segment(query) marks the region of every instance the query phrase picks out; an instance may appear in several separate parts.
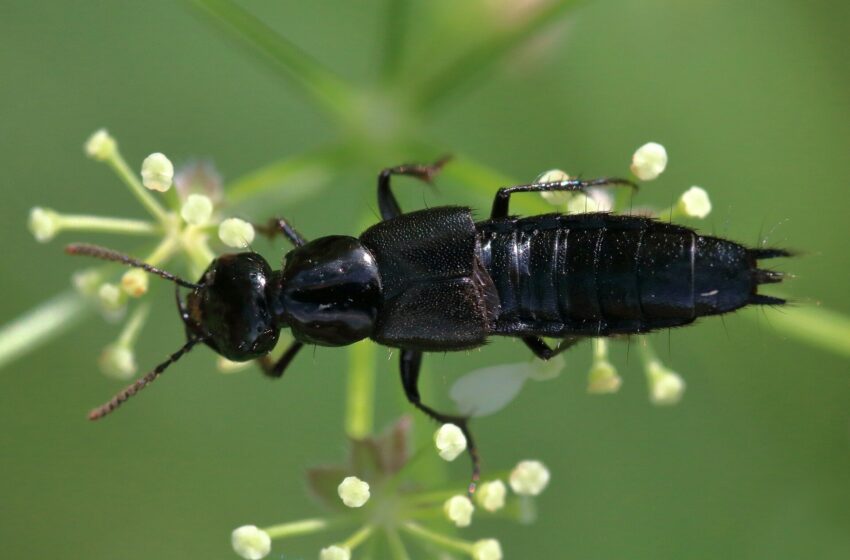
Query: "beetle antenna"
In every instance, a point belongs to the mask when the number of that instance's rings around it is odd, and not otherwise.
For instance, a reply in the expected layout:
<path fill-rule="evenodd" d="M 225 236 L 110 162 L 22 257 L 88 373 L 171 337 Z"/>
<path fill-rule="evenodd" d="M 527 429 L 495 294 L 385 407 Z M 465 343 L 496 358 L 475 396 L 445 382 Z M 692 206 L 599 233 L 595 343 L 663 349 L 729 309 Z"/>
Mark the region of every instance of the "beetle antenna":
<path fill-rule="evenodd" d="M 172 281 L 181 286 L 193 289 L 199 289 L 199 285 L 185 280 L 171 273 L 148 264 L 124 254 L 104 247 L 87 244 L 69 244 L 65 250 L 67 254 L 74 255 L 82 255 L 89 256 L 105 260 L 118 262 L 131 267 L 139 268 L 168 280 Z"/>
<path fill-rule="evenodd" d="M 203 341 L 203 338 L 190 338 L 181 348 L 169 356 L 167 360 L 161 363 L 143 377 L 123 389 L 107 402 L 100 406 L 90 411 L 88 416 L 89 420 L 98 420 L 115 410 L 131 397 L 146 387 L 160 376 L 169 366 L 177 361 L 194 346 L 198 343 Z"/>

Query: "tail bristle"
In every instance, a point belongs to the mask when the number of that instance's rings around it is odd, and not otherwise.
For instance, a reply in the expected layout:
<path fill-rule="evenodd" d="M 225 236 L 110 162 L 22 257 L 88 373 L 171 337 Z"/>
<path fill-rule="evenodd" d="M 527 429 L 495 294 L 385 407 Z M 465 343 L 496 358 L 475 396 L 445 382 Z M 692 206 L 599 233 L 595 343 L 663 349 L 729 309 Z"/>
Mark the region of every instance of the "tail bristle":
<path fill-rule="evenodd" d="M 787 302 L 785 299 L 759 294 L 751 294 L 748 303 L 752 304 L 761 305 L 783 305 Z"/>
<path fill-rule="evenodd" d="M 759 284 L 766 284 L 782 282 L 786 275 L 784 273 L 776 271 L 763 269 L 755 269 L 753 272 L 754 280 Z"/>
<path fill-rule="evenodd" d="M 757 260 L 764 259 L 793 256 L 792 252 L 784 249 L 772 248 L 758 248 L 754 249 L 749 249 L 748 251 L 751 257 Z"/>

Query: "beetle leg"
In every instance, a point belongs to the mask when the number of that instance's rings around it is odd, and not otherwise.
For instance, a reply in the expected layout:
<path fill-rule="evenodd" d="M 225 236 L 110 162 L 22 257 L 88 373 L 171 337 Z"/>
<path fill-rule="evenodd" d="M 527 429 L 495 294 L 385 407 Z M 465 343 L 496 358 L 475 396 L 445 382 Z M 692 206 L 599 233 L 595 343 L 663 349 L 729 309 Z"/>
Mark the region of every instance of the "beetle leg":
<path fill-rule="evenodd" d="M 636 190 L 638 188 L 636 184 L 626 179 L 612 178 L 599 178 L 586 181 L 582 180 L 567 180 L 558 182 L 526 184 L 500 188 L 497 193 L 492 206 L 491 219 L 507 218 L 509 214 L 509 202 L 511 194 L 518 192 L 540 192 L 563 191 L 583 191 L 588 188 L 593 187 L 619 185 L 628 186 Z"/>
<path fill-rule="evenodd" d="M 535 355 L 537 357 L 543 360 L 548 360 L 573 346 L 583 338 L 580 337 L 567 337 L 560 342 L 557 348 L 553 349 L 541 338 L 537 336 L 526 336 L 521 339 Z"/>
<path fill-rule="evenodd" d="M 421 351 L 403 349 L 401 353 L 400 366 L 402 383 L 406 396 L 410 403 L 433 419 L 442 424 L 449 423 L 458 426 L 466 438 L 468 451 L 472 462 L 472 474 L 471 481 L 468 487 L 468 492 L 471 496 L 475 491 L 480 475 L 480 459 L 471 433 L 468 426 L 469 418 L 464 416 L 443 414 L 422 403 L 418 388 L 418 379 L 421 367 L 422 355 Z"/>
<path fill-rule="evenodd" d="M 303 245 L 308 241 L 293 227 L 289 223 L 285 218 L 273 218 L 265 225 L 254 225 L 255 229 L 272 240 L 277 235 L 282 235 L 288 239 L 294 246 L 299 247 Z"/>
<path fill-rule="evenodd" d="M 411 176 L 430 183 L 450 158 L 450 156 L 444 156 L 432 164 L 428 165 L 416 164 L 405 164 L 382 170 L 378 177 L 378 203 L 382 219 L 387 220 L 398 216 L 403 213 L 391 189 L 391 175 L 402 175 Z"/>
<path fill-rule="evenodd" d="M 266 376 L 276 379 L 282 377 L 285 370 L 303 346 L 303 343 L 294 340 L 289 346 L 281 357 L 274 363 L 268 355 L 260 357 L 257 361 L 263 370 Z"/>

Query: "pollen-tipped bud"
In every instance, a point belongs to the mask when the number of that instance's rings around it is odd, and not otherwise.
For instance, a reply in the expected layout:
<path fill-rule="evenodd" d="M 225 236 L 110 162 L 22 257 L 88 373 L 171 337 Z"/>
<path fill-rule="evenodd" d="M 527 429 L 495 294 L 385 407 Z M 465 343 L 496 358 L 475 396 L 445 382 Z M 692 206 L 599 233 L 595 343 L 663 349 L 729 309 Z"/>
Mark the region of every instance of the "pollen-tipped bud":
<path fill-rule="evenodd" d="M 251 224 L 238 218 L 229 218 L 222 221 L 219 227 L 218 234 L 220 239 L 225 245 L 235 248 L 244 248 L 250 245 L 255 236 L 255 230 Z"/>
<path fill-rule="evenodd" d="M 28 227 L 38 242 L 46 242 L 52 239 L 57 234 L 61 227 L 61 219 L 58 213 L 52 210 L 39 207 L 35 207 L 31 209 L 28 222 Z"/>
<path fill-rule="evenodd" d="M 338 485 L 338 495 L 346 506 L 353 508 L 358 508 L 363 506 L 370 498 L 370 487 L 368 483 L 354 476 L 348 476 Z"/>
<path fill-rule="evenodd" d="M 328 547 L 321 549 L 319 556 L 319 560 L 350 560 L 351 556 L 351 552 L 349 548 L 337 545 L 333 545 Z"/>
<path fill-rule="evenodd" d="M 587 389 L 588 393 L 597 394 L 613 393 L 618 391 L 622 383 L 622 379 L 618 374 L 616 368 L 608 361 L 603 359 L 601 360 L 595 360 L 588 375 L 588 380 Z"/>
<path fill-rule="evenodd" d="M 447 423 L 442 425 L 434 434 L 434 441 L 439 454 L 441 458 L 447 461 L 452 461 L 458 457 L 467 447 L 467 440 L 461 429 L 457 425 Z"/>
<path fill-rule="evenodd" d="M 684 380 L 675 372 L 667 368 L 657 360 L 653 360 L 646 365 L 646 373 L 649 384 L 650 395 L 650 399 L 653 404 L 660 405 L 672 405 L 678 403 L 681 399 L 686 386 Z"/>
<path fill-rule="evenodd" d="M 470 525 L 472 520 L 472 516 L 475 508 L 470 499 L 466 496 L 461 495 L 457 495 L 448 499 L 444 504 L 443 508 L 446 515 L 453 524 L 458 527 L 466 527 Z"/>
<path fill-rule="evenodd" d="M 172 184 L 174 173 L 174 168 L 172 163 L 164 154 L 156 152 L 150 155 L 143 160 L 141 171 L 142 180 L 143 184 L 147 189 L 160 192 L 165 192 L 169 190 Z"/>
<path fill-rule="evenodd" d="M 137 371 L 137 366 L 133 350 L 129 347 L 119 342 L 105 347 L 102 352 L 99 361 L 99 365 L 103 373 L 107 376 L 122 380 L 126 380 L 132 377 Z"/>
<path fill-rule="evenodd" d="M 484 539 L 474 542 L 471 553 L 473 560 L 502 560 L 503 556 L 501 545 L 496 539 Z"/>
<path fill-rule="evenodd" d="M 711 212 L 712 206 L 707 192 L 699 186 L 693 186 L 682 194 L 677 204 L 678 211 L 685 216 L 703 219 Z"/>
<path fill-rule="evenodd" d="M 208 222 L 212 215 L 213 209 L 213 202 L 208 196 L 197 194 L 190 194 L 184 203 L 181 208 L 181 216 L 185 222 L 191 225 L 202 225 Z"/>
<path fill-rule="evenodd" d="M 552 169 L 542 173 L 535 178 L 534 183 L 548 183 L 565 181 L 570 180 L 570 176 L 565 172 L 559 169 Z M 563 206 L 570 200 L 572 193 L 565 191 L 546 191 L 540 193 L 541 197 L 552 205 L 559 206 Z"/>
<path fill-rule="evenodd" d="M 512 489 L 516 494 L 521 495 L 535 496 L 540 494 L 544 490 L 548 484 L 550 479 L 550 473 L 548 469 L 542 462 L 535 460 L 524 460 L 517 464 L 510 474 L 509 483 Z"/>
<path fill-rule="evenodd" d="M 97 298 L 104 310 L 109 311 L 118 311 L 123 307 L 126 301 L 124 294 L 118 286 L 112 283 L 102 283 L 97 291 Z"/>
<path fill-rule="evenodd" d="M 506 485 L 500 480 L 496 480 L 483 483 L 479 487 L 474 497 L 477 504 L 487 511 L 494 512 L 504 507 L 506 495 Z"/>
<path fill-rule="evenodd" d="M 232 532 L 231 539 L 232 546 L 235 552 L 241 557 L 247 560 L 259 560 L 268 555 L 271 549 L 271 538 L 266 532 L 253 525 L 246 525 L 236 529 Z"/>
<path fill-rule="evenodd" d="M 120 284 L 123 291 L 129 296 L 138 298 L 147 293 L 149 285 L 149 277 L 142 269 L 132 269 L 125 272 L 122 276 Z"/>
<path fill-rule="evenodd" d="M 650 142 L 640 147 L 633 155 L 631 167 L 632 173 L 641 180 L 646 181 L 656 179 L 665 169 L 667 164 L 668 158 L 666 150 L 662 145 L 654 142 Z"/>
<path fill-rule="evenodd" d="M 88 269 L 75 272 L 72 276 L 72 284 L 78 292 L 85 296 L 93 297 L 97 295 L 99 289 L 103 281 L 103 278 L 100 272 L 94 269 Z"/>
<path fill-rule="evenodd" d="M 106 129 L 100 129 L 91 135 L 84 145 L 85 153 L 93 159 L 100 161 L 104 161 L 113 157 L 117 150 L 117 143 L 113 137 L 108 133 Z"/>

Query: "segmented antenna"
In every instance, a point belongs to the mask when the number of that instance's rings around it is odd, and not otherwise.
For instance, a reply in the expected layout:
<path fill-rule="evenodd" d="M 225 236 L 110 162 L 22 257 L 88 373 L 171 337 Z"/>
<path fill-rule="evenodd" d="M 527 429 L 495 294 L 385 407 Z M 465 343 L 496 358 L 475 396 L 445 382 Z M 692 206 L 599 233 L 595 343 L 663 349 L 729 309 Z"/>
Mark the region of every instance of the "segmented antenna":
<path fill-rule="evenodd" d="M 192 338 L 178 350 L 170 355 L 168 359 L 155 367 L 152 371 L 125 388 L 115 395 L 112 399 L 100 406 L 90 411 L 88 416 L 89 420 L 97 420 L 112 412 L 137 393 L 146 387 L 155 380 L 172 364 L 178 360 L 198 343 L 205 339 L 199 338 Z"/>
<path fill-rule="evenodd" d="M 199 289 L 199 285 L 185 280 L 173 274 L 138 260 L 119 252 L 104 247 L 87 244 L 70 244 L 65 249 L 66 253 L 72 255 L 80 255 L 89 256 L 105 260 L 118 262 L 131 267 L 139 268 L 168 280 L 172 281 L 181 286 L 192 289 Z"/>

